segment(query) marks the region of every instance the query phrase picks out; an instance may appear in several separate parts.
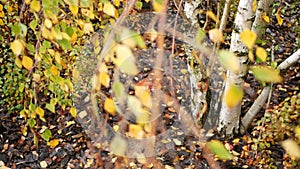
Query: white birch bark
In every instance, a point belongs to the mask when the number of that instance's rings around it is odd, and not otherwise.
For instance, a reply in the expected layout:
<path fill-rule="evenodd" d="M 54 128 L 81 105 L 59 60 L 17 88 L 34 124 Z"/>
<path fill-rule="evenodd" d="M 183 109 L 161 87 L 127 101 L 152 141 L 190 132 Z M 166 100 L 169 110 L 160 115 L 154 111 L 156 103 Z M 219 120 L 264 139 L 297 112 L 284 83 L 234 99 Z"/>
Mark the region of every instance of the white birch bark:
<path fill-rule="evenodd" d="M 253 15 L 252 6 L 253 0 L 241 0 L 238 5 L 238 9 L 234 23 L 235 27 L 232 33 L 231 40 L 230 51 L 237 53 L 246 53 L 247 49 L 240 39 L 239 34 L 246 28 L 250 29 L 252 24 L 251 19 Z M 239 103 L 233 108 L 228 107 L 225 100 L 223 99 L 222 105 L 220 113 L 219 123 L 218 130 L 223 132 L 227 135 L 231 135 L 239 132 L 239 125 L 241 109 L 241 103 Z M 243 82 L 241 78 L 246 72 L 246 68 L 245 70 L 246 65 L 244 65 L 245 57 L 240 57 L 241 68 L 240 72 L 236 74 L 227 70 L 227 79 L 225 83 L 225 86 L 223 94 L 228 90 L 229 86 L 233 83 L 236 85 L 241 86 Z"/>

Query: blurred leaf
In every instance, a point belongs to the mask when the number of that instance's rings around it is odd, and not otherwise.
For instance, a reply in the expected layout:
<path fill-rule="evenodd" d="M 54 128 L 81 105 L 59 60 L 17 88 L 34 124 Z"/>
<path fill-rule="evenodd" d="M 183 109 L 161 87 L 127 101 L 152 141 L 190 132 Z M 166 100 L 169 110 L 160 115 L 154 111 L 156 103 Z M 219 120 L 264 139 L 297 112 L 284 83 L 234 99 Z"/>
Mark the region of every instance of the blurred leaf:
<path fill-rule="evenodd" d="M 59 139 L 54 139 L 50 141 L 46 144 L 52 148 L 55 148 L 59 143 Z"/>
<path fill-rule="evenodd" d="M 72 106 L 70 109 L 70 113 L 75 119 L 77 116 L 77 112 L 76 108 Z"/>
<path fill-rule="evenodd" d="M 199 29 L 196 36 L 196 41 L 200 43 L 201 43 L 204 38 L 206 37 L 206 33 L 201 29 Z"/>
<path fill-rule="evenodd" d="M 30 9 L 36 12 L 39 12 L 40 10 L 40 2 L 35 0 L 34 0 L 32 1 L 31 1 L 30 5 Z"/>
<path fill-rule="evenodd" d="M 41 136 L 44 140 L 48 142 L 49 140 L 52 136 L 52 134 L 50 130 L 48 129 L 46 129 L 42 134 Z"/>
<path fill-rule="evenodd" d="M 300 146 L 293 140 L 289 139 L 282 142 L 283 149 L 284 148 L 287 152 L 288 154 L 295 157 L 299 159 L 300 157 Z"/>
<path fill-rule="evenodd" d="M 142 127 L 139 125 L 131 124 L 130 123 L 129 128 L 128 136 L 131 137 L 138 139 L 142 139 L 144 136 L 145 132 L 144 132 Z"/>
<path fill-rule="evenodd" d="M 142 108 L 142 104 L 141 104 L 140 100 L 133 96 L 128 96 L 128 106 L 131 111 L 132 111 L 136 118 L 137 123 L 145 123 L 149 122 L 150 112 L 149 112 L 146 110 Z"/>
<path fill-rule="evenodd" d="M 118 99 L 123 100 L 123 99 L 125 95 L 125 88 L 123 84 L 121 82 L 115 81 L 112 86 L 113 91 Z"/>
<path fill-rule="evenodd" d="M 26 56 L 23 56 L 22 61 L 22 65 L 28 70 L 30 70 L 33 66 L 33 60 L 30 58 Z"/>
<path fill-rule="evenodd" d="M 11 48 L 14 54 L 18 56 L 19 55 L 20 55 L 24 48 L 24 47 L 20 40 L 14 40 L 11 45 Z"/>
<path fill-rule="evenodd" d="M 267 82 L 280 83 L 284 80 L 283 79 L 279 74 L 279 70 L 277 70 L 271 67 L 263 66 L 253 66 L 251 69 L 256 79 L 257 79 L 263 82 Z"/>
<path fill-rule="evenodd" d="M 104 3 L 103 12 L 113 17 L 118 18 L 118 12 L 115 8 L 111 3 Z"/>
<path fill-rule="evenodd" d="M 208 34 L 209 32 L 209 38 L 215 43 L 225 42 L 224 41 L 224 40 L 222 32 L 218 29 L 217 28 L 209 30 Z"/>
<path fill-rule="evenodd" d="M 100 72 L 99 74 L 99 78 L 100 84 L 106 87 L 107 88 L 108 88 L 110 83 L 110 79 L 109 75 L 105 72 Z"/>
<path fill-rule="evenodd" d="M 146 89 L 142 86 L 135 86 L 135 95 L 139 98 L 143 105 L 147 107 L 147 108 L 151 108 L 152 106 L 152 102 L 151 95 L 148 89 L 144 90 Z"/>
<path fill-rule="evenodd" d="M 240 37 L 242 42 L 249 48 L 247 49 L 252 49 L 257 37 L 256 33 L 251 31 L 252 30 L 246 29 L 244 31 L 240 33 Z"/>
<path fill-rule="evenodd" d="M 239 103 L 240 103 L 243 97 L 243 91 L 239 86 L 232 84 L 231 83 L 228 89 L 225 94 L 225 101 L 227 105 L 229 108 L 233 108 L 235 106 Z"/>
<path fill-rule="evenodd" d="M 256 53 L 257 57 L 263 61 L 264 62 L 265 62 L 267 57 L 267 53 L 265 49 L 261 47 L 257 47 L 256 49 Z"/>
<path fill-rule="evenodd" d="M 121 156 L 125 156 L 125 155 L 127 148 L 128 144 L 127 141 L 120 136 L 119 135 L 115 135 L 115 136 L 112 140 L 110 144 L 110 151 L 115 154 Z"/>
<path fill-rule="evenodd" d="M 218 53 L 219 59 L 222 65 L 227 69 L 235 73 L 238 73 L 240 69 L 240 63 L 238 57 L 235 56 L 235 54 L 227 50 L 220 50 Z"/>
<path fill-rule="evenodd" d="M 109 98 L 106 98 L 105 101 L 104 106 L 105 112 L 106 110 L 109 114 L 114 115 L 115 115 L 116 111 L 116 109 L 115 104 L 113 100 Z"/>
<path fill-rule="evenodd" d="M 211 141 L 207 143 L 210 150 L 218 157 L 223 160 L 228 160 L 232 159 L 233 156 L 232 156 L 220 141 L 216 140 L 211 140 Z"/>
<path fill-rule="evenodd" d="M 253 0 L 252 5 L 252 11 L 255 12 L 257 8 L 257 0 Z"/>
<path fill-rule="evenodd" d="M 143 3 L 138 1 L 136 2 L 135 3 L 135 7 L 139 10 L 143 9 L 142 8 Z"/>
<path fill-rule="evenodd" d="M 120 6 L 120 0 L 113 0 L 113 4 L 118 7 Z"/>

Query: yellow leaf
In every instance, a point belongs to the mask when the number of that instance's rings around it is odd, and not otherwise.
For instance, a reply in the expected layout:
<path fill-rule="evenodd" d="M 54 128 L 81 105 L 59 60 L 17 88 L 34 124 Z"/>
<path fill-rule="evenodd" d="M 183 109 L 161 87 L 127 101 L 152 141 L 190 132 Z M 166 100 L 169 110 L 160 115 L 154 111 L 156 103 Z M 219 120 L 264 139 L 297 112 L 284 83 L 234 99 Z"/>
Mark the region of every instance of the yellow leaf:
<path fill-rule="evenodd" d="M 83 14 L 84 15 L 91 19 L 94 19 L 94 16 L 93 9 L 89 10 L 91 9 L 81 9 L 81 11 Z"/>
<path fill-rule="evenodd" d="M 217 23 L 219 22 L 219 21 L 216 16 L 213 12 L 209 10 L 209 12 L 208 10 L 206 14 L 213 20 Z"/>
<path fill-rule="evenodd" d="M 45 22 L 45 26 L 50 29 L 52 26 L 52 22 L 47 18 L 46 17 L 44 24 Z"/>
<path fill-rule="evenodd" d="M 109 75 L 105 72 L 100 72 L 99 75 L 99 80 L 100 84 L 106 87 L 107 88 L 108 88 L 110 83 L 110 79 Z"/>
<path fill-rule="evenodd" d="M 300 140 L 300 126 L 299 124 L 296 128 L 295 126 L 295 133 L 298 139 Z"/>
<path fill-rule="evenodd" d="M 52 65 L 50 69 L 50 72 L 54 75 L 56 76 L 59 75 L 59 72 L 57 67 L 53 65 Z"/>
<path fill-rule="evenodd" d="M 222 33 L 219 29 L 216 28 L 214 29 L 209 30 L 209 37 L 214 43 L 223 42 L 224 42 L 224 41 Z"/>
<path fill-rule="evenodd" d="M 240 37 L 242 41 L 248 48 L 248 49 L 252 49 L 252 48 L 255 43 L 257 37 L 256 33 L 255 33 L 252 31 L 248 29 L 245 29 L 244 31 L 240 33 Z"/>
<path fill-rule="evenodd" d="M 59 143 L 59 139 L 54 139 L 50 141 L 46 144 L 52 148 L 55 148 Z"/>
<path fill-rule="evenodd" d="M 129 127 L 129 132 L 127 133 L 129 137 L 132 137 L 138 139 L 142 139 L 144 136 L 145 132 L 144 132 L 142 127 L 139 125 L 130 124 Z"/>
<path fill-rule="evenodd" d="M 36 111 L 36 115 L 37 113 L 40 117 L 44 117 L 44 111 L 41 107 L 37 107 L 35 111 Z"/>
<path fill-rule="evenodd" d="M 35 0 L 33 0 L 30 4 L 30 9 L 36 12 L 39 12 L 40 10 L 40 2 Z"/>
<path fill-rule="evenodd" d="M 75 119 L 77 116 L 77 112 L 76 108 L 72 106 L 70 109 L 70 113 Z"/>
<path fill-rule="evenodd" d="M 70 5 L 69 8 L 72 14 L 75 16 L 79 13 L 78 12 L 79 9 L 77 5 Z"/>
<path fill-rule="evenodd" d="M 253 50 L 249 50 L 248 56 L 251 61 L 254 62 L 254 55 L 252 51 Z"/>
<path fill-rule="evenodd" d="M 114 5 L 118 7 L 120 6 L 120 0 L 113 0 Z"/>
<path fill-rule="evenodd" d="M 239 72 L 240 68 L 240 64 L 239 60 L 235 55 L 234 53 L 227 50 L 220 50 L 218 53 L 219 59 L 222 65 L 227 69 L 231 71 L 236 73 Z"/>
<path fill-rule="evenodd" d="M 163 8 L 163 3 L 162 5 L 163 1 L 159 0 L 153 0 L 152 3 L 153 8 L 155 11 L 156 12 L 161 12 Z"/>
<path fill-rule="evenodd" d="M 109 98 L 106 98 L 105 100 L 104 107 L 105 111 L 106 111 L 112 115 L 115 115 L 116 111 L 116 109 L 115 104 L 113 100 Z"/>
<path fill-rule="evenodd" d="M 24 48 L 24 47 L 20 40 L 14 40 L 11 45 L 11 48 L 14 54 L 16 55 L 20 55 Z"/>
<path fill-rule="evenodd" d="M 151 108 L 152 106 L 152 101 L 150 92 L 142 86 L 135 86 L 135 95 L 141 100 L 142 104 L 148 108 Z"/>
<path fill-rule="evenodd" d="M 252 11 L 255 12 L 257 8 L 257 0 L 253 0 L 252 7 Z"/>
<path fill-rule="evenodd" d="M 232 84 L 231 83 L 225 94 L 225 101 L 227 105 L 230 109 L 237 105 L 239 103 L 240 103 L 243 97 L 243 91 L 239 86 Z"/>
<path fill-rule="evenodd" d="M 293 140 L 289 139 L 282 142 L 282 147 L 286 150 L 288 154 L 295 157 L 299 159 L 300 157 L 300 146 Z"/>
<path fill-rule="evenodd" d="M 30 70 L 33 66 L 33 60 L 30 58 L 26 56 L 23 56 L 22 61 L 22 65 L 28 70 Z"/>
<path fill-rule="evenodd" d="M 270 18 L 266 15 L 266 12 L 263 12 L 261 16 L 264 21 L 268 23 L 270 22 Z"/>
<path fill-rule="evenodd" d="M 125 155 L 128 145 L 127 141 L 124 139 L 119 135 L 115 135 L 115 136 L 110 143 L 110 151 L 115 154 L 121 156 L 125 156 Z"/>
<path fill-rule="evenodd" d="M 267 53 L 265 49 L 261 47 L 257 47 L 256 50 L 256 54 L 258 58 L 259 58 L 264 62 L 265 62 L 267 57 Z"/>
<path fill-rule="evenodd" d="M 110 3 L 105 3 L 103 8 L 103 12 L 106 13 L 106 14 L 116 18 L 118 18 L 118 13 L 114 6 Z"/>
<path fill-rule="evenodd" d="M 280 15 L 280 9 L 282 8 L 278 8 L 277 12 L 276 13 L 276 17 L 277 21 L 280 26 L 283 24 L 283 20 L 281 16 Z"/>

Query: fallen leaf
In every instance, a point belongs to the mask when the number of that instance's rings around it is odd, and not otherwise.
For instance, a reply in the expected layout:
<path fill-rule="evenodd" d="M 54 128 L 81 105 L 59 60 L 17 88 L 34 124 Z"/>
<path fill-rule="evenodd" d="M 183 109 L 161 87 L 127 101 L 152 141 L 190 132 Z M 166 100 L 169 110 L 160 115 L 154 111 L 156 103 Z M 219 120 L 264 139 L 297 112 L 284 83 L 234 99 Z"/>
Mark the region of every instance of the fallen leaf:
<path fill-rule="evenodd" d="M 50 141 L 46 144 L 52 148 L 55 148 L 59 143 L 59 139 L 54 139 Z"/>
<path fill-rule="evenodd" d="M 138 139 L 142 139 L 144 136 L 145 132 L 144 132 L 142 127 L 140 125 L 130 124 L 129 126 L 129 130 L 127 134 L 128 134 L 129 137 L 132 137 Z"/>
<path fill-rule="evenodd" d="M 228 160 L 232 159 L 233 156 L 228 151 L 222 143 L 223 142 L 221 142 L 217 140 L 211 140 L 211 141 L 207 143 L 210 150 L 218 157 L 223 160 Z"/>
<path fill-rule="evenodd" d="M 105 110 L 112 115 L 115 115 L 116 111 L 116 109 L 115 104 L 113 100 L 109 98 L 107 98 L 105 99 L 104 108 Z"/>

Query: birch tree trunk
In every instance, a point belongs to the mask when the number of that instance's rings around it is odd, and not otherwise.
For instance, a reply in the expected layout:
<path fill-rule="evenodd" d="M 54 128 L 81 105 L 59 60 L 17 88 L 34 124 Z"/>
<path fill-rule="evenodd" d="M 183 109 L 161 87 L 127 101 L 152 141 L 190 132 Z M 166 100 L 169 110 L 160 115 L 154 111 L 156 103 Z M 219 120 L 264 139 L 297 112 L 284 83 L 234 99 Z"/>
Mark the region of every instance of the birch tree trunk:
<path fill-rule="evenodd" d="M 261 16 L 264 12 L 268 14 L 269 10 L 270 4 L 272 4 L 274 0 L 263 0 L 259 1 L 258 6 L 255 12 L 255 19 L 253 25 L 250 18 L 254 15 L 252 5 L 254 0 L 242 0 L 239 2 L 238 11 L 235 20 L 235 27 L 232 33 L 230 51 L 240 54 L 244 54 L 247 53 L 247 49 L 241 41 L 239 37 L 239 33 L 243 31 L 246 28 L 250 29 L 257 34 L 258 39 L 265 30 L 266 22 L 261 19 Z M 220 120 L 219 124 L 218 129 L 224 131 L 226 135 L 230 135 L 239 132 L 241 108 L 241 103 L 240 103 L 231 109 L 227 107 L 225 100 L 223 100 L 220 115 Z M 247 60 L 247 56 L 240 56 L 240 63 L 242 68 L 238 74 L 233 73 L 228 71 L 227 74 L 227 79 L 225 85 L 224 94 L 228 89 L 229 85 L 232 83 L 241 86 L 243 85 L 243 80 L 240 78 L 247 73 L 247 64 L 245 64 L 246 60 Z M 264 104 L 256 101 L 254 104 Z"/>
<path fill-rule="evenodd" d="M 252 21 L 251 23 L 251 18 L 253 14 L 252 8 L 253 0 L 241 0 L 238 5 L 238 9 L 234 23 L 235 26 L 232 33 L 231 40 L 230 51 L 240 54 L 245 54 L 247 51 L 247 49 L 240 39 L 239 35 L 245 28 L 251 29 Z M 235 107 L 231 108 L 228 107 L 225 99 L 221 99 L 223 100 L 221 108 L 219 121 L 218 130 L 223 132 L 227 135 L 231 135 L 239 131 L 239 125 L 241 110 L 241 103 L 238 103 Z M 227 71 L 227 80 L 225 81 L 225 85 L 223 95 L 227 92 L 231 84 L 234 84 L 238 86 L 242 86 L 244 81 L 240 78 L 245 75 L 247 68 L 246 70 L 247 65 L 245 63 L 247 60 L 247 56 L 239 56 L 240 60 L 241 68 L 237 74 L 229 71 Z"/>

